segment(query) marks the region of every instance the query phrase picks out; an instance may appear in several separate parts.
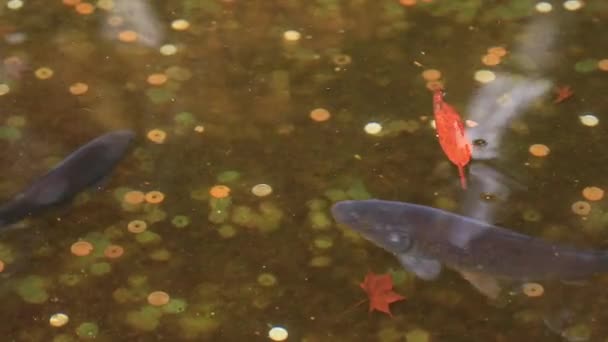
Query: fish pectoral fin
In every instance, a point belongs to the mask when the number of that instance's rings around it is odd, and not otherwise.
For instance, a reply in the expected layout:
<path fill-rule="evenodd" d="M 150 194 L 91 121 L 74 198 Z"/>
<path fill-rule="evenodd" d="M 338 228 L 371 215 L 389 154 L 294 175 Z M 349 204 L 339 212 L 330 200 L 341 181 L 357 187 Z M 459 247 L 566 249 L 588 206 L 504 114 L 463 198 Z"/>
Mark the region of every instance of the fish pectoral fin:
<path fill-rule="evenodd" d="M 442 267 L 440 262 L 436 260 L 421 256 L 405 254 L 401 254 L 397 256 L 400 262 L 406 269 L 415 274 L 419 277 L 425 280 L 432 280 L 438 277 L 441 272 Z"/>
<path fill-rule="evenodd" d="M 497 299 L 502 290 L 502 288 L 499 283 L 497 279 L 489 275 L 480 272 L 464 271 L 459 271 L 463 278 L 470 282 L 477 290 L 486 296 L 492 299 Z"/>

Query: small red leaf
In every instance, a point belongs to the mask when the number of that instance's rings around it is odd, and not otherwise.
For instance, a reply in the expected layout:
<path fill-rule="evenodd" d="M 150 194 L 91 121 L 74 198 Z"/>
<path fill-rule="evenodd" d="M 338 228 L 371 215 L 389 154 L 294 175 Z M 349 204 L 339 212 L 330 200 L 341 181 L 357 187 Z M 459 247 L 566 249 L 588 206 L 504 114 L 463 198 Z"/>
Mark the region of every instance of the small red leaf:
<path fill-rule="evenodd" d="M 380 311 L 392 316 L 389 306 L 391 303 L 405 299 L 405 297 L 398 294 L 392 290 L 393 286 L 392 278 L 390 274 L 379 275 L 371 272 L 368 272 L 360 286 L 367 294 L 370 302 L 369 309 L 370 312 L 374 310 Z"/>
<path fill-rule="evenodd" d="M 560 86 L 555 89 L 556 97 L 554 101 L 555 104 L 560 103 L 570 98 L 574 93 L 570 86 Z"/>

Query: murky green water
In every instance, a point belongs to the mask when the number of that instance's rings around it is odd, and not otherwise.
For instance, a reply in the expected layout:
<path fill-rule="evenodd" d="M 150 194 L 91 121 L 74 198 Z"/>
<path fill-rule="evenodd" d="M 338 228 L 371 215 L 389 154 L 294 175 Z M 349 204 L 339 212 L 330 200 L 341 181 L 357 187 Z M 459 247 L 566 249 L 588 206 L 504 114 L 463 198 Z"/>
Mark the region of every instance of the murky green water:
<path fill-rule="evenodd" d="M 413 202 L 473 215 L 462 208 L 463 197 L 482 203 L 481 194 L 463 195 L 456 170 L 442 153 L 430 123 L 433 113 L 431 94 L 421 74 L 426 69 L 440 69 L 448 100 L 466 119 L 484 84 L 473 78 L 481 69 L 547 82 L 548 88 L 516 111 L 518 116 L 500 127 L 503 139 L 486 141 L 498 151 L 490 163 L 510 180 L 508 193 L 490 219 L 514 230 L 582 246 L 608 249 L 608 208 L 606 200 L 594 201 L 587 216 L 574 214 L 571 207 L 586 186 L 608 186 L 608 158 L 605 119 L 608 73 L 599 69 L 608 49 L 604 36 L 608 5 L 593 0 L 571 12 L 556 0 L 550 13 L 539 13 L 533 1 L 434 1 L 405 6 L 394 0 L 243 1 L 239 0 L 158 1 L 113 0 L 75 6 L 58 1 L 1 1 L 0 20 L 2 71 L 0 83 L 0 158 L 4 171 L 0 187 L 3 198 L 9 199 L 80 145 L 110 130 L 128 128 L 138 133 L 136 145 L 100 191 L 86 192 L 72 203 L 27 220 L 27 228 L 8 230 L 0 238 L 0 258 L 6 265 L 1 281 L 0 332 L 3 341 L 155 341 L 160 340 L 265 341 L 272 326 L 286 327 L 290 341 L 562 341 L 542 320 L 573 341 L 608 340 L 607 277 L 592 279 L 584 286 L 544 283 L 545 295 L 536 298 L 514 295 L 495 301 L 487 300 L 458 275 L 447 270 L 438 281 L 425 282 L 405 273 L 394 257 L 333 222 L 328 209 L 335 200 L 377 198 Z M 368 271 L 393 273 L 396 291 L 408 298 L 390 305 L 394 318 L 354 304 L 366 298 L 359 285 Z M 126 191 L 161 191 L 165 197 L 160 204 L 127 205 L 123 199 Z M 484 65 L 481 58 L 495 45 L 508 50 L 497 65 Z M 94 246 L 91 255 L 79 257 L 70 253 L 70 246 L 81 238 Z M 152 291 L 165 291 L 172 298 L 167 305 L 156 307 L 146 301 Z M 553 87 L 569 85 L 575 95 L 555 104 Z M 551 152 L 544 158 L 532 157 L 527 148 L 536 142 L 547 145 Z M 216 184 L 230 187 L 229 198 L 211 199 L 208 190 Z M 326 108 L 332 116 L 318 123 L 308 116 L 314 108 Z M 132 220 L 145 220 L 148 230 L 138 235 L 126 229 Z M 67 313 L 69 323 L 53 328 L 48 319 L 55 313 Z M 124 254 L 114 259 L 103 255 L 110 244 L 124 247 Z M 273 193 L 263 197 L 253 195 L 252 186 L 270 184 Z M 597 127 L 582 126 L 579 116 L 590 113 L 599 119 Z M 363 127 L 373 121 L 383 126 L 379 135 L 366 134 Z M 162 144 L 146 137 L 153 129 L 167 133 Z M 535 23 L 549 23 L 535 32 Z"/>

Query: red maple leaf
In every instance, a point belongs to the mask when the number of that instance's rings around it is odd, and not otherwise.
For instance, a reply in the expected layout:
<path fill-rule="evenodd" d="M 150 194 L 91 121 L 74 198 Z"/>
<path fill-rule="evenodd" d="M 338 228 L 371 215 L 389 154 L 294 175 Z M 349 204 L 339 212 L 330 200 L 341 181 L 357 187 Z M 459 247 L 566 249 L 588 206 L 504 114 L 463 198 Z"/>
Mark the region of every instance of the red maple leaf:
<path fill-rule="evenodd" d="M 453 107 L 443 100 L 442 89 L 437 89 L 434 94 L 433 99 L 435 122 L 436 129 L 440 145 L 445 154 L 451 162 L 458 167 L 459 174 L 462 188 L 466 190 L 466 179 L 464 173 L 464 168 L 469 162 L 471 158 L 471 145 L 466 135 L 464 124 L 460 116 Z"/>
<path fill-rule="evenodd" d="M 560 86 L 555 88 L 556 97 L 554 101 L 555 104 L 562 102 L 571 97 L 574 93 L 570 86 Z"/>
<path fill-rule="evenodd" d="M 369 309 L 370 313 L 374 310 L 386 313 L 392 317 L 392 313 L 390 311 L 389 304 L 398 301 L 403 300 L 406 298 L 392 291 L 393 285 L 391 274 L 385 274 L 381 275 L 368 272 L 365 277 L 364 281 L 359 285 L 367 294 L 370 302 Z"/>

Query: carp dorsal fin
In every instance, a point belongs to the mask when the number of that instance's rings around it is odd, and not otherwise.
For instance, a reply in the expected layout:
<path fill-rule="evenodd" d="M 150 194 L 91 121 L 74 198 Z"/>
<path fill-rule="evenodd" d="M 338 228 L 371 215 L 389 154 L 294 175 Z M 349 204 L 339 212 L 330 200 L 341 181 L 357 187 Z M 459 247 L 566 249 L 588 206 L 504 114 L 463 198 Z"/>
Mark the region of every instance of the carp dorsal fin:
<path fill-rule="evenodd" d="M 440 262 L 434 259 L 418 255 L 406 254 L 399 254 L 397 256 L 400 262 L 406 269 L 415 274 L 419 277 L 425 280 L 432 280 L 438 277 L 441 272 L 442 267 Z"/>

